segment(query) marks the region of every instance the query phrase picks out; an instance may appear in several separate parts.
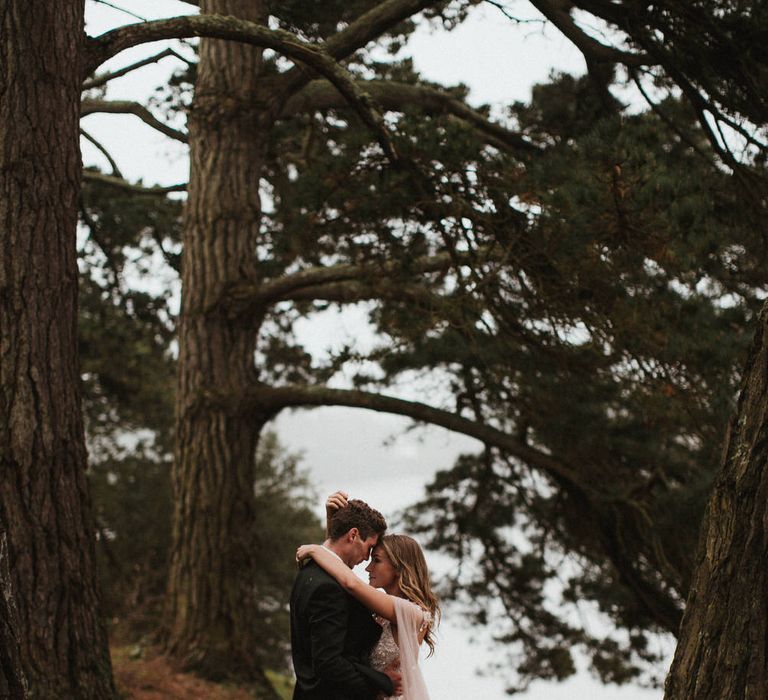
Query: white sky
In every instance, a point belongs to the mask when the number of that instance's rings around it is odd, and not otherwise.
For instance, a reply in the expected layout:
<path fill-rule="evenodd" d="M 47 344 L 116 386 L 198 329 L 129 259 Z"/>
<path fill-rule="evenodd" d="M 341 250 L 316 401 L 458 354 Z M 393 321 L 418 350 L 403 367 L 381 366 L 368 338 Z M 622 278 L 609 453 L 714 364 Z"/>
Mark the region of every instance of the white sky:
<path fill-rule="evenodd" d="M 284 445 L 300 451 L 322 498 L 340 487 L 378 507 L 389 519 L 423 495 L 423 488 L 438 469 L 450 468 L 459 452 L 480 449 L 476 441 L 433 427 L 407 431 L 411 421 L 398 417 L 345 408 L 326 408 L 283 413 L 274 424 Z M 581 73 L 584 65 L 580 54 L 554 28 L 537 23 L 514 24 L 491 6 L 474 12 L 470 20 L 451 33 L 423 28 L 411 40 L 408 49 L 418 70 L 431 80 L 449 85 L 462 82 L 470 86 L 470 103 L 490 103 L 499 114 L 505 104 L 528 99 L 532 84 L 544 81 L 552 69 Z M 436 654 L 423 664 L 432 700 L 463 700 L 480 697 L 489 700 L 508 698 L 500 679 L 476 676 L 476 670 L 495 658 L 483 630 L 467 630 L 448 608 L 442 625 Z M 100 115 L 84 118 L 83 126 L 109 148 L 127 179 L 143 178 L 146 184 L 172 184 L 187 180 L 186 147 L 163 137 L 132 116 Z M 539 682 L 519 698 L 531 700 L 659 700 L 662 691 L 604 686 L 583 671 L 565 683 Z M 370 340 L 361 309 L 353 309 L 345 313 L 328 313 L 325 318 L 301 325 L 300 336 L 309 348 L 321 352 L 348 339 Z M 173 59 L 166 59 L 161 65 L 145 68 L 109 84 L 109 99 L 134 99 L 144 102 L 175 65 Z M 195 8 L 175 0 L 109 0 L 113 3 L 149 19 L 191 12 Z M 88 33 L 93 35 L 136 20 L 106 6 L 88 3 Z M 124 52 L 107 66 L 118 67 L 160 50 L 161 43 Z M 90 144 L 83 143 L 84 162 L 104 165 L 103 159 Z M 527 3 L 518 1 L 509 4 L 522 19 L 537 18 Z"/>

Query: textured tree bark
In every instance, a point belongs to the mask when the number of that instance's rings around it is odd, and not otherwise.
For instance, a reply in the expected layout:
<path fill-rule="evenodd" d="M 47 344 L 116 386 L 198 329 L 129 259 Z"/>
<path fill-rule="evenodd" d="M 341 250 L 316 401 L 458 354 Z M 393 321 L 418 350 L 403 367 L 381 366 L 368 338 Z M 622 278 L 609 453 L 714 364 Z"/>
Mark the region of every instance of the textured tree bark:
<path fill-rule="evenodd" d="M 725 451 L 723 468 L 712 493 L 703 527 L 696 568 L 686 607 L 674 660 L 666 684 L 665 700 L 763 700 L 768 693 L 768 595 L 768 444 L 766 431 L 768 423 L 768 312 L 766 305 L 760 316 L 758 329 L 745 371 L 737 413 Z"/>
<path fill-rule="evenodd" d="M 86 458 L 76 349 L 77 269 L 75 240 L 81 164 L 79 149 L 79 109 L 83 31 L 83 0 L 62 0 L 52 3 L 5 0 L 0 11 L 0 246 L 0 507 L 7 523 L 9 567 L 18 609 L 21 657 L 33 697 L 42 699 L 85 698 L 103 700 L 115 697 L 106 634 L 100 618 L 93 528 L 85 474 Z"/>
<path fill-rule="evenodd" d="M 201 41 L 197 84 L 189 126 L 191 169 L 184 235 L 174 476 L 175 505 L 172 559 L 167 599 L 166 650 L 189 668 L 210 678 L 229 677 L 260 683 L 263 697 L 276 697 L 255 658 L 260 641 L 253 636 L 253 623 L 259 614 L 258 592 L 253 585 L 259 554 L 258 533 L 253 532 L 254 512 L 255 453 L 262 420 L 252 414 L 223 410 L 201 403 L 202 392 L 211 385 L 231 391 L 255 382 L 254 354 L 257 329 L 252 318 L 229 318 L 219 306 L 226 287 L 252 274 L 261 220 L 259 182 L 270 120 L 260 79 L 262 50 L 244 44 L 206 39 Z M 211 0 L 202 2 L 201 11 L 235 16 L 257 22 L 266 20 L 262 3 L 249 0 Z"/>
<path fill-rule="evenodd" d="M 0 698 L 11 700 L 25 700 L 28 696 L 26 679 L 23 672 L 20 650 L 18 616 L 16 612 L 15 598 L 8 563 L 7 536 L 4 524 L 0 519 Z"/>

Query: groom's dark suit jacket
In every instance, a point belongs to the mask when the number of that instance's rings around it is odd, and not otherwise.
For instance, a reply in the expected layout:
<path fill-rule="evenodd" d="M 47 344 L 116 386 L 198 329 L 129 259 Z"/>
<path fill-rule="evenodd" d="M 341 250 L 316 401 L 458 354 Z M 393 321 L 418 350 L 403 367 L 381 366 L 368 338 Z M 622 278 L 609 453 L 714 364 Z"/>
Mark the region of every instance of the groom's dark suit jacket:
<path fill-rule="evenodd" d="M 310 561 L 298 572 L 291 595 L 291 644 L 294 669 L 297 677 L 293 700 L 373 700 L 379 691 L 391 696 L 393 689 L 391 681 L 385 674 L 373 670 L 366 663 L 367 656 L 381 633 L 381 628 L 372 618 L 371 612 L 346 593 L 340 585 L 314 562 Z"/>

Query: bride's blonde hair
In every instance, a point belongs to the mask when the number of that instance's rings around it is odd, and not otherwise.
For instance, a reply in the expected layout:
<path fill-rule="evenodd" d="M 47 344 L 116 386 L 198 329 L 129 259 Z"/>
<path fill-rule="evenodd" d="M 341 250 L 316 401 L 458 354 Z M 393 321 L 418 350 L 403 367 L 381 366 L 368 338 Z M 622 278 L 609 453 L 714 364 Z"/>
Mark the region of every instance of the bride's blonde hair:
<path fill-rule="evenodd" d="M 433 654 L 435 646 L 435 636 L 433 631 L 439 622 L 441 614 L 438 597 L 432 591 L 427 564 L 422 550 L 417 541 L 407 535 L 387 534 L 380 538 L 377 545 L 386 555 L 399 577 L 398 581 L 403 597 L 431 613 L 432 619 L 428 626 L 424 639 L 430 650 L 428 656 Z"/>

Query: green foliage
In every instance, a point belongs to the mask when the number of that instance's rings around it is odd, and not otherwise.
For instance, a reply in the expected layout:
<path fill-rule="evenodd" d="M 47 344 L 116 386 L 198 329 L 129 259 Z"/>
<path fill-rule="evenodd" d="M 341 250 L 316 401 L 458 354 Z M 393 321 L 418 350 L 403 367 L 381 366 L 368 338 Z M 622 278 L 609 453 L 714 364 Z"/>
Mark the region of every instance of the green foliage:
<path fill-rule="evenodd" d="M 127 641 L 135 641 L 156 629 L 162 610 L 162 601 L 166 582 L 171 538 L 171 514 L 170 461 L 167 455 L 157 455 L 150 443 L 137 444 L 111 457 L 91 463 L 89 475 L 97 523 L 99 566 L 102 582 L 104 613 Z"/>
<path fill-rule="evenodd" d="M 174 364 L 168 350 L 174 328 L 166 321 L 166 301 L 146 293 L 130 290 L 115 296 L 91 279 L 81 276 L 79 340 L 82 374 L 84 381 L 84 404 L 92 450 L 98 450 L 100 443 L 126 430 L 146 428 L 168 434 L 173 416 L 172 388 L 174 375 Z"/>
<path fill-rule="evenodd" d="M 287 603 L 295 573 L 295 551 L 298 543 L 322 541 L 325 528 L 312 511 L 319 498 L 311 488 L 308 473 L 299 468 L 299 456 L 285 452 L 274 433 L 268 432 L 261 435 L 257 458 L 255 491 L 256 495 L 257 517 L 254 524 L 262 552 L 259 578 L 253 583 L 259 595 L 262 617 L 253 623 L 258 626 L 257 638 L 263 641 L 263 647 L 254 651 L 266 668 L 289 669 L 289 650 L 288 645 L 289 615 Z"/>
<path fill-rule="evenodd" d="M 514 153 L 491 146 L 468 123 L 413 102 L 387 114 L 397 146 L 409 167 L 392 168 L 350 109 L 328 109 L 281 119 L 272 130 L 267 167 L 261 175 L 269 202 L 256 255 L 259 275 L 268 279 L 311 266 L 364 262 L 372 273 L 359 283 L 361 300 L 371 298 L 370 319 L 385 340 L 369 354 L 351 347 L 324 361 L 311 356 L 293 337 L 294 323 L 329 305 L 319 299 L 271 308 L 259 344 L 260 381 L 313 384 L 363 366 L 352 381 L 372 390 L 428 374 L 446 382 L 455 412 L 487 423 L 570 469 L 570 480 L 492 449 L 461 457 L 453 467 L 438 474 L 407 525 L 463 564 L 444 589 L 478 624 L 488 624 L 511 655 L 510 689 L 522 689 L 534 678 L 564 679 L 575 671 L 573 650 L 582 650 L 605 682 L 653 681 L 659 672 L 654 635 L 673 628 L 687 590 L 698 525 L 738 383 L 751 320 L 766 288 L 761 212 L 744 206 L 744 181 L 717 167 L 692 108 L 671 99 L 659 106 L 667 121 L 652 113 L 629 114 L 590 79 L 555 74 L 547 84 L 534 87 L 530 103 L 510 106 L 507 120 L 539 150 Z M 84 219 L 91 232 L 84 258 L 83 349 L 90 433 L 111 435 L 93 469 L 104 539 L 128 572 L 113 608 L 131 599 L 148 601 L 161 590 L 150 576 L 163 568 L 167 529 L 149 532 L 143 549 L 123 536 L 167 520 L 172 315 L 168 313 L 166 290 L 136 293 L 131 251 L 177 263 L 179 204 L 92 187 L 84 197 Z M 737 80 L 722 79 L 715 64 L 729 31 L 747 31 L 738 3 L 672 3 L 652 6 L 622 3 L 616 25 L 671 37 L 664 50 L 691 73 L 700 65 L 711 93 L 758 118 L 762 108 L 740 91 L 746 65 L 761 55 L 756 45 L 728 66 Z M 258 528 L 269 563 L 256 585 L 264 594 L 264 662 L 279 669 L 284 658 L 285 596 L 292 573 L 279 562 L 290 561 L 295 541 L 316 539 L 316 523 L 288 486 L 302 483 L 294 461 L 265 437 L 258 490 L 265 517 Z M 279 25 L 310 39 L 325 39 L 375 2 L 280 3 L 271 8 Z M 425 85 L 409 61 L 382 63 L 361 50 L 348 63 L 356 76 Z M 189 103 L 193 66 L 156 95 L 156 105 L 179 119 Z M 413 273 L 415 260 L 445 251 L 471 256 L 471 263 L 427 275 Z M 459 22 L 471 3 L 438 4 L 433 17 L 451 26 Z M 118 437 L 143 426 L 153 434 L 127 455 Z M 414 27 L 406 21 L 380 43 L 394 52 Z M 584 608 L 601 619 L 606 634 L 591 632 L 580 616 Z M 268 56 L 265 71 L 272 77 L 287 66 Z M 724 16 L 724 25 L 714 25 L 698 9 Z M 467 90 L 459 85 L 445 91 L 462 101 Z M 694 27 L 703 27 L 711 41 L 699 42 Z M 141 517 L 128 507 L 141 502 Z"/>
<path fill-rule="evenodd" d="M 564 464 L 577 476 L 572 483 L 496 452 L 465 457 L 438 478 L 412 512 L 409 527 L 466 564 L 443 593 L 462 602 L 474 621 L 489 623 L 511 654 L 510 689 L 523 689 L 534 678 L 564 678 L 574 671 L 573 649 L 581 649 L 605 682 L 659 682 L 657 634 L 675 630 L 690 577 L 700 518 L 733 402 L 752 317 L 765 284 L 761 228 L 742 203 L 739 180 L 709 164 L 652 112 L 627 116 L 588 79 L 553 75 L 552 82 L 534 89 L 531 103 L 513 105 L 509 116 L 542 152 L 523 158 L 488 148 L 466 123 L 408 105 L 391 118 L 399 151 L 417 167 L 392 171 L 370 145 L 370 138 L 343 109 L 283 123 L 277 130 L 269 176 L 275 200 L 265 238 L 265 263 L 273 276 L 295 263 L 399 261 L 399 270 L 388 276 L 400 293 L 381 292 L 370 317 L 387 341 L 364 358 L 351 349 L 330 364 L 373 359 L 381 371 L 360 373 L 355 384 L 370 388 L 437 371 L 449 380 L 457 411 L 490 424 Z M 441 249 L 474 254 L 475 264 L 430 277 L 412 275 L 411 261 Z M 663 108 L 706 152 L 708 145 L 688 107 L 669 100 Z M 419 82 L 409 63 L 370 69 L 406 82 Z M 578 622 L 583 607 L 599 615 L 609 632 L 596 636 Z M 501 606 L 500 614 L 486 618 L 486 607 Z"/>
<path fill-rule="evenodd" d="M 172 503 L 170 480 L 170 457 L 154 452 L 155 446 L 147 442 L 127 446 L 122 454 L 91 464 L 90 479 L 99 528 L 99 558 L 105 596 L 105 612 L 123 636 L 135 640 L 157 629 L 162 611 L 162 600 L 168 573 Z M 258 579 L 252 582 L 260 602 L 260 617 L 252 620 L 264 645 L 254 651 L 266 668 L 288 671 L 288 619 L 287 598 L 295 572 L 294 559 L 296 543 L 322 540 L 323 527 L 311 509 L 317 498 L 310 487 L 307 475 L 299 466 L 299 456 L 284 451 L 273 432 L 262 435 L 257 455 L 255 489 L 258 518 L 253 525 L 263 554 Z"/>
<path fill-rule="evenodd" d="M 281 700 L 291 700 L 293 694 L 294 684 L 293 678 L 284 674 L 280 674 L 267 670 L 266 673 L 268 679 L 277 693 Z"/>
<path fill-rule="evenodd" d="M 414 323 L 407 312 L 382 316 L 400 351 L 383 357 L 387 377 L 442 366 L 453 374 L 457 406 L 552 456 L 577 474 L 576 482 L 531 475 L 526 464 L 492 451 L 481 458 L 467 455 L 433 481 L 425 500 L 410 511 L 409 528 L 425 533 L 434 546 L 466 562 L 445 590 L 475 614 L 501 602 L 502 611 L 492 624 L 513 655 L 511 689 L 522 689 L 535 677 L 563 677 L 573 668 L 569 650 L 583 648 L 603 681 L 616 683 L 654 675 L 656 630 L 673 631 L 688 584 L 707 487 L 718 465 L 721 441 L 737 388 L 738 371 L 750 337 L 749 326 L 767 279 L 756 265 L 764 243 L 739 200 L 738 182 L 723 172 L 708 168 L 651 113 L 623 118 L 562 106 L 583 101 L 587 83 L 566 76 L 534 93 L 534 103 L 513 110 L 522 129 L 549 148 L 522 169 L 500 157 L 477 160 L 475 190 L 486 184 L 497 211 L 471 219 L 473 240 L 506 242 L 507 259 L 493 274 L 469 276 L 464 295 L 455 295 L 466 316 L 447 325 Z M 617 632 L 596 638 L 574 620 L 579 608 L 594 605 Z M 550 608 L 560 595 L 561 608 Z"/>
<path fill-rule="evenodd" d="M 667 0 L 651 4 L 623 2 L 607 10 L 605 17 L 627 32 L 631 42 L 650 53 L 664 64 L 673 79 L 680 85 L 694 87 L 728 114 L 746 118 L 759 125 L 768 123 L 768 108 L 764 88 L 768 79 L 767 61 L 768 11 L 764 3 L 751 0 Z"/>
<path fill-rule="evenodd" d="M 84 388 L 84 406 L 90 450 L 97 453 L 114 451 L 116 436 L 128 430 L 148 429 L 160 439 L 170 445 L 173 414 L 172 389 L 176 366 L 169 350 L 175 334 L 175 321 L 170 306 L 177 274 L 172 265 L 177 263 L 173 250 L 179 239 L 181 202 L 165 198 L 156 199 L 122 191 L 100 183 L 87 183 L 82 190 L 81 217 L 88 236 L 83 242 L 80 256 L 79 349 Z"/>
<path fill-rule="evenodd" d="M 178 250 L 181 202 L 118 190 L 98 183 L 88 183 L 83 191 L 82 216 L 88 235 L 82 244 L 79 334 L 92 490 L 98 529 L 100 566 L 103 582 L 105 612 L 117 625 L 116 632 L 132 641 L 154 632 L 160 623 L 170 554 L 172 501 L 170 478 L 173 432 L 175 364 L 173 349 L 175 322 L 171 307 L 177 282 Z M 322 527 L 310 508 L 316 500 L 296 455 L 286 453 L 272 433 L 263 434 L 256 457 L 256 521 L 253 525 L 263 551 L 259 580 L 253 581 L 261 606 L 259 619 L 254 621 L 264 645 L 252 653 L 260 657 L 266 669 L 288 670 L 288 640 L 287 597 L 294 573 L 293 562 L 296 543 L 321 539 Z M 266 355 L 274 372 L 285 366 L 288 379 L 295 378 L 301 356 L 276 333 Z M 178 94 L 173 106 L 183 103 L 183 84 Z"/>

